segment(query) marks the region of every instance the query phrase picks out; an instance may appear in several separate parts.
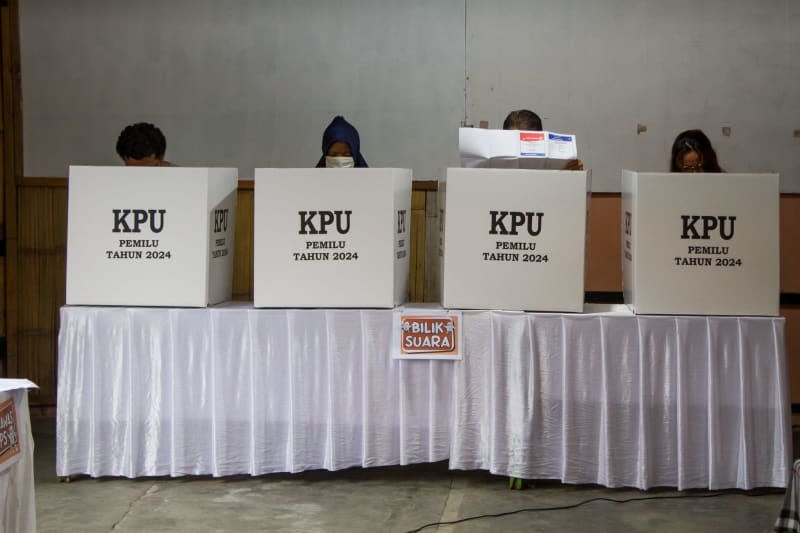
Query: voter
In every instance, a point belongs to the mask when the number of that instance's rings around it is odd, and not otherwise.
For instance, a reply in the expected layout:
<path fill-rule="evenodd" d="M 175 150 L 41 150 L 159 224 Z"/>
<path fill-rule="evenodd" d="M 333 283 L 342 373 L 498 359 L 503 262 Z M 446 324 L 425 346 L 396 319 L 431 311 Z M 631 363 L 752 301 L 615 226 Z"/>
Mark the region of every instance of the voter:
<path fill-rule="evenodd" d="M 164 160 L 166 148 L 166 141 L 165 137 L 159 128 L 152 124 L 143 122 L 130 125 L 124 128 L 118 138 L 116 146 L 117 153 L 123 160 L 126 166 L 172 166 L 169 162 Z"/>
<path fill-rule="evenodd" d="M 543 131 L 543 128 L 541 119 L 535 112 L 525 109 L 510 112 L 505 119 L 503 125 L 503 130 Z M 582 161 L 578 159 L 567 161 L 563 170 L 583 170 L 584 168 Z"/>
<path fill-rule="evenodd" d="M 510 112 L 505 119 L 503 125 L 503 130 L 543 131 L 541 118 L 535 112 L 525 109 Z"/>
<path fill-rule="evenodd" d="M 360 151 L 360 139 L 357 130 L 341 116 L 336 116 L 324 131 L 322 143 L 322 155 L 317 164 L 317 168 L 355 168 L 369 167 Z"/>
<path fill-rule="evenodd" d="M 716 154 L 707 136 L 699 129 L 685 130 L 677 136 L 672 147 L 670 167 L 670 172 L 699 172 L 718 173 L 722 171 L 718 163 Z"/>

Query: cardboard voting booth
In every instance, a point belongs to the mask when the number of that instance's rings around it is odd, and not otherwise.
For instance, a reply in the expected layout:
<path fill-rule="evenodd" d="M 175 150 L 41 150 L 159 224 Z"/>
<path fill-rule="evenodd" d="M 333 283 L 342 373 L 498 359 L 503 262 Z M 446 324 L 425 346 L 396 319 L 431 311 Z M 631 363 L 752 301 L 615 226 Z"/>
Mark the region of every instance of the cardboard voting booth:
<path fill-rule="evenodd" d="M 588 175 L 584 171 L 527 170 L 448 168 L 444 185 L 444 221 L 443 304 L 445 308 L 465 308 L 581 312 L 583 308 L 584 284 L 584 261 Z"/>
<path fill-rule="evenodd" d="M 773 316 L 779 313 L 779 180 L 776 174 L 743 174 L 645 173 L 623 170 L 622 229 L 623 286 L 625 302 L 638 314 L 766 315 Z"/>
<path fill-rule="evenodd" d="M 409 258 L 411 171 L 406 169 L 255 169 L 254 263 L 254 298 L 256 307 L 393 307 L 406 301 Z"/>
<path fill-rule="evenodd" d="M 238 171 L 234 169 L 164 167 L 103 167 L 71 166 L 69 187 L 66 303 L 70 305 L 103 305 L 201 307 L 230 299 L 232 288 L 233 254 Z"/>

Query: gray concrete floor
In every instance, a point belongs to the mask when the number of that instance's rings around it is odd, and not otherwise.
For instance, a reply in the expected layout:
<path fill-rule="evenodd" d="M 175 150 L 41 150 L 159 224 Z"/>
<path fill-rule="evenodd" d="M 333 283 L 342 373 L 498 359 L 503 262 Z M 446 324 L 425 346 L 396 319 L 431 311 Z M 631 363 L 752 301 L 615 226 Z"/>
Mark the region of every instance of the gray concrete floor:
<path fill-rule="evenodd" d="M 661 496 L 666 498 L 686 494 L 671 490 L 648 491 L 609 489 L 593 486 L 570 486 L 547 481 L 521 491 L 509 491 L 507 479 L 482 472 L 448 471 L 446 462 L 416 466 L 305 472 L 301 474 L 213 479 L 209 477 L 125 479 L 121 478 L 80 478 L 68 483 L 59 482 L 55 474 L 55 419 L 34 419 L 36 499 L 39 532 L 138 532 L 142 531 L 231 532 L 280 531 L 325 532 L 399 532 L 412 530 L 429 523 L 530 508 L 571 505 L 596 497 L 622 499 Z M 512 531 L 548 532 L 575 531 L 610 532 L 769 532 L 782 504 L 783 493 L 774 491 L 758 496 L 729 492 L 720 497 L 655 500 L 625 503 L 595 502 L 570 510 L 519 513 L 499 518 L 483 518 L 451 526 L 431 526 L 422 531 L 446 533 Z M 687 493 L 696 496 L 710 494 L 701 490 Z"/>

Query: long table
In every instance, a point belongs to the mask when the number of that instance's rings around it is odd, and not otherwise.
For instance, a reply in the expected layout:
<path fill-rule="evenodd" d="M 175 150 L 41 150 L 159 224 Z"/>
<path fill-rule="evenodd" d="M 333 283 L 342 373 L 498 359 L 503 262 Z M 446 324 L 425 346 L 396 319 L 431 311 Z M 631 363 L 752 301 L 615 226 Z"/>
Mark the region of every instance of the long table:
<path fill-rule="evenodd" d="M 786 485 L 791 473 L 790 407 L 785 362 L 783 318 L 634 316 L 626 313 L 565 314 L 471 311 L 463 312 L 464 358 L 460 361 L 392 360 L 393 314 L 399 310 L 256 310 L 249 304 L 231 304 L 206 309 L 90 307 L 62 307 L 59 352 L 57 475 L 128 476 L 233 475 L 419 463 L 449 459 L 451 469 L 485 469 L 500 475 L 617 487 L 742 488 Z"/>

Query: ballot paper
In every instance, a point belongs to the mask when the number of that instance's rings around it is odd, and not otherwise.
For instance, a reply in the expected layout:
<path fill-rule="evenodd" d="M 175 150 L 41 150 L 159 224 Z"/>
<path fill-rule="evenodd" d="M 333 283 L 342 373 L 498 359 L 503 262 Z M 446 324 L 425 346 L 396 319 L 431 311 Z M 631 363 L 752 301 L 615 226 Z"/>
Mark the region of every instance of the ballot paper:
<path fill-rule="evenodd" d="M 577 148 L 575 135 L 541 131 L 537 132 L 520 130 L 496 130 L 469 128 L 459 128 L 459 149 L 462 167 L 473 168 L 515 168 L 538 169 L 563 169 L 567 160 L 577 159 Z"/>

